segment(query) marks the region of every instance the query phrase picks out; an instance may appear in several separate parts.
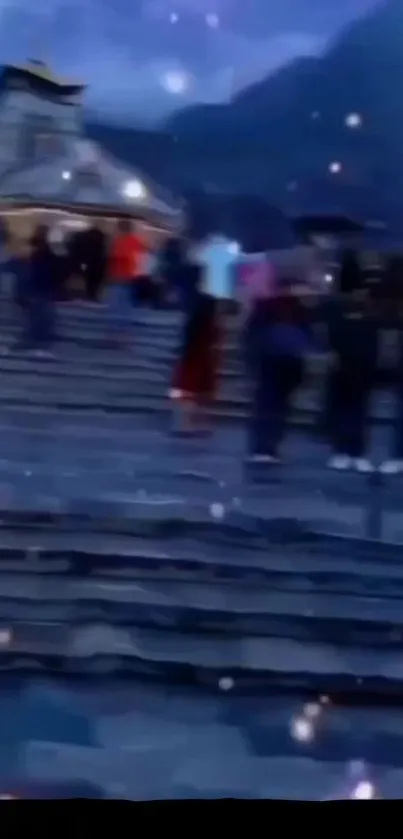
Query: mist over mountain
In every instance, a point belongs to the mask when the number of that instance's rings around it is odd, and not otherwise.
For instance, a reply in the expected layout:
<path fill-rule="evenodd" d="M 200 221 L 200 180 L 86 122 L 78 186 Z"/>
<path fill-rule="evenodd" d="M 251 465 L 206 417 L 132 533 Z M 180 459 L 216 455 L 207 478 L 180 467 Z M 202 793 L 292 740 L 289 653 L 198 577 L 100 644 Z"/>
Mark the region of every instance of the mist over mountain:
<path fill-rule="evenodd" d="M 239 93 L 226 105 L 193 106 L 179 111 L 166 122 L 165 132 L 150 135 L 93 125 L 89 126 L 89 132 L 129 162 L 136 163 L 175 188 L 201 183 L 209 192 L 245 191 L 258 193 L 294 212 L 329 209 L 348 211 L 368 217 L 403 216 L 403 98 L 400 91 L 400 80 L 403 76 L 403 17 L 401 0 L 387 0 L 374 11 L 345 29 L 321 58 L 300 58 Z M 344 123 L 348 114 L 358 114 L 362 122 L 360 127 L 350 128 Z M 342 169 L 338 174 L 331 174 L 328 167 L 332 161 L 340 162 Z"/>
<path fill-rule="evenodd" d="M 103 119 L 135 126 L 155 125 L 178 108 L 192 103 L 227 102 L 233 93 L 298 56 L 318 54 L 333 34 L 378 0 L 280 0 L 183 0 L 27 0 L 0 0 L 0 55 L 3 63 L 19 63 L 32 56 L 48 63 L 61 75 L 81 80 L 87 84 L 86 104 Z M 172 74 L 184 80 L 179 86 L 171 84 Z"/>

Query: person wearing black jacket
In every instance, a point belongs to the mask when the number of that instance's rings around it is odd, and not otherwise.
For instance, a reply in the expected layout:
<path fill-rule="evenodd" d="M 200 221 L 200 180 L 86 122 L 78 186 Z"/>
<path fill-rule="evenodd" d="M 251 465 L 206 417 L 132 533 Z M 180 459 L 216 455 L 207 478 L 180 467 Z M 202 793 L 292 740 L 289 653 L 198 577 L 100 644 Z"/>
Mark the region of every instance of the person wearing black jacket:
<path fill-rule="evenodd" d="M 81 241 L 83 272 L 86 289 L 87 297 L 90 302 L 98 302 L 100 293 L 105 281 L 107 258 L 107 238 L 101 227 L 94 222 L 88 229 L 83 232 Z"/>
<path fill-rule="evenodd" d="M 397 360 L 392 375 L 393 380 L 392 383 L 395 400 L 395 414 L 392 432 L 390 452 L 389 458 L 380 465 L 380 472 L 385 475 L 399 475 L 403 474 L 403 331 L 401 322 L 397 324 L 398 328 Z"/>
<path fill-rule="evenodd" d="M 386 330 L 381 362 L 382 381 L 391 386 L 394 405 L 394 414 L 390 437 L 388 458 L 380 466 L 379 471 L 384 475 L 403 475 L 403 303 L 402 299 L 403 257 L 395 255 L 387 261 L 382 279 L 382 296 L 384 315 L 384 322 Z"/>
<path fill-rule="evenodd" d="M 180 309 L 187 315 L 192 308 L 196 298 L 196 288 L 198 280 L 198 273 L 194 266 L 196 264 L 189 258 L 187 245 L 184 239 L 178 236 L 174 236 L 167 239 L 158 257 L 158 272 L 162 279 L 169 293 L 173 291 L 178 301 Z"/>
<path fill-rule="evenodd" d="M 329 304 L 327 313 L 328 345 L 330 352 L 330 362 L 327 385 L 328 399 L 328 432 L 333 452 L 328 465 L 332 468 L 339 470 L 354 469 L 365 474 L 374 470 L 372 464 L 366 455 L 367 445 L 366 435 L 371 394 L 375 383 L 377 366 L 379 325 L 371 304 L 368 290 L 362 287 L 353 256 L 349 255 L 344 264 L 344 271 L 351 270 L 350 274 L 344 275 L 344 285 L 340 298 Z"/>
<path fill-rule="evenodd" d="M 32 239 L 30 251 L 26 263 L 23 286 L 20 290 L 23 316 L 23 335 L 19 347 L 23 349 L 32 350 L 42 355 L 49 355 L 55 336 L 55 280 L 57 273 L 57 259 L 48 242 L 48 229 L 41 224 L 36 230 Z"/>

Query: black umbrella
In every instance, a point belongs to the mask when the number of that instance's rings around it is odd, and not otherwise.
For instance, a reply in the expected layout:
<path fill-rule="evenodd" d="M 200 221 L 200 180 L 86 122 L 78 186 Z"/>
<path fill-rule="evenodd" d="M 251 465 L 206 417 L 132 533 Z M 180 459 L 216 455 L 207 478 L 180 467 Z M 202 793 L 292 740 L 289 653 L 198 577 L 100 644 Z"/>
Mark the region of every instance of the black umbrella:
<path fill-rule="evenodd" d="M 347 216 L 335 214 L 325 215 L 320 214 L 316 215 L 305 215 L 299 216 L 293 219 L 293 225 L 295 230 L 298 235 L 312 235 L 316 234 L 329 235 L 342 235 L 358 233 L 364 229 L 364 225 L 357 221 Z"/>

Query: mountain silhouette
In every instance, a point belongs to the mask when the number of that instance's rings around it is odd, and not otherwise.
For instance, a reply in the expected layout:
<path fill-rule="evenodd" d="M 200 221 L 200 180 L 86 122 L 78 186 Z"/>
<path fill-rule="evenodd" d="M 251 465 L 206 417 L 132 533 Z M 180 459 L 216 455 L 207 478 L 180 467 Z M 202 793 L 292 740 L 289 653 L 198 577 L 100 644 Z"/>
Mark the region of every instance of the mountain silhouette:
<path fill-rule="evenodd" d="M 196 183 L 213 192 L 240 192 L 257 193 L 292 213 L 329 211 L 354 213 L 367 218 L 403 219 L 403 169 L 400 164 L 403 142 L 403 102 L 399 82 L 403 75 L 403 0 L 385 0 L 373 12 L 349 26 L 330 45 L 322 58 L 300 58 L 238 94 L 227 104 L 188 107 L 173 115 L 152 142 L 143 138 L 144 154 L 139 156 L 139 132 L 90 125 L 89 132 L 122 158 L 152 170 L 151 174 L 168 182 L 170 187 L 182 189 Z M 358 127 L 347 127 L 346 117 L 358 113 L 363 123 Z M 341 171 L 333 175 L 328 168 L 333 161 L 341 162 Z"/>

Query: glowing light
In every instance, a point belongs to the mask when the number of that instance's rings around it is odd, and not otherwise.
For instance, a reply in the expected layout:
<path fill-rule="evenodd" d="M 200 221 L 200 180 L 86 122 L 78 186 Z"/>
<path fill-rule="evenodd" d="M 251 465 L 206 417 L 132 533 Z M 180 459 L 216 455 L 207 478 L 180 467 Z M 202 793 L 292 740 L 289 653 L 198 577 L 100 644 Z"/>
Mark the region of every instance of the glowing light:
<path fill-rule="evenodd" d="M 331 283 L 333 282 L 333 275 L 329 273 L 326 273 L 324 276 L 325 282 L 330 284 Z"/>
<path fill-rule="evenodd" d="M 146 196 L 146 191 L 144 185 L 138 180 L 130 180 L 125 183 L 123 189 L 123 195 L 127 198 L 131 200 L 143 200 Z"/>
<path fill-rule="evenodd" d="M 358 113 L 351 113 L 346 116 L 345 121 L 345 125 L 350 128 L 354 128 L 353 129 L 361 127 L 362 123 L 362 118 L 360 114 Z"/>
<path fill-rule="evenodd" d="M 215 502 L 210 505 L 210 513 L 213 518 L 217 520 L 221 520 L 224 518 L 225 514 L 225 508 L 223 504 L 218 502 Z"/>
<path fill-rule="evenodd" d="M 189 89 L 189 77 L 185 72 L 177 70 L 179 71 L 167 71 L 161 78 L 161 83 L 167 92 L 176 95 L 184 94 Z"/>
<path fill-rule="evenodd" d="M 71 172 L 66 170 L 62 172 L 62 179 L 68 181 L 71 179 Z"/>
<path fill-rule="evenodd" d="M 1 629 L 0 632 L 0 645 L 5 646 L 6 646 L 11 643 L 12 638 L 12 634 L 11 630 L 7 629 Z"/>
<path fill-rule="evenodd" d="M 300 742 L 304 742 L 308 743 L 313 739 L 315 734 L 314 727 L 311 721 L 303 717 L 298 717 L 293 720 L 291 724 L 291 734 L 294 739 Z"/>
<path fill-rule="evenodd" d="M 338 161 L 334 161 L 329 164 L 329 170 L 331 174 L 339 174 L 342 170 L 342 164 Z"/>
<path fill-rule="evenodd" d="M 234 242 L 229 243 L 228 248 L 229 253 L 233 254 L 234 255 L 238 255 L 240 252 L 240 247 L 239 243 L 234 241 Z"/>
<path fill-rule="evenodd" d="M 374 798 L 376 794 L 374 787 L 369 781 L 360 781 L 355 788 L 352 793 L 351 798 L 357 800 L 369 800 Z"/>
<path fill-rule="evenodd" d="M 179 19 L 179 15 L 175 12 L 172 12 L 170 15 L 170 22 L 171 24 L 175 24 L 177 23 Z"/>
<path fill-rule="evenodd" d="M 234 686 L 234 679 L 230 677 L 223 677 L 219 679 L 219 686 L 220 690 L 226 691 L 231 690 Z"/>
<path fill-rule="evenodd" d="M 304 715 L 309 719 L 313 719 L 317 718 L 320 714 L 322 709 L 321 710 L 321 706 L 317 703 L 308 703 L 304 708 Z"/>
<path fill-rule="evenodd" d="M 215 13 L 210 13 L 208 14 L 207 14 L 205 19 L 207 24 L 210 28 L 218 28 L 220 23 L 219 16 Z"/>

